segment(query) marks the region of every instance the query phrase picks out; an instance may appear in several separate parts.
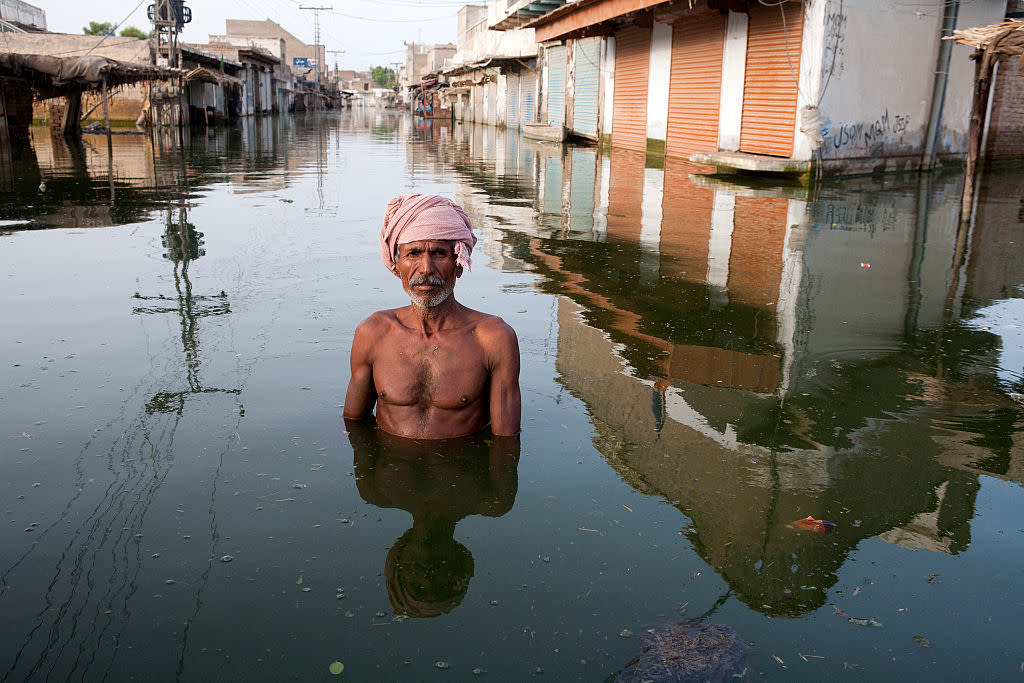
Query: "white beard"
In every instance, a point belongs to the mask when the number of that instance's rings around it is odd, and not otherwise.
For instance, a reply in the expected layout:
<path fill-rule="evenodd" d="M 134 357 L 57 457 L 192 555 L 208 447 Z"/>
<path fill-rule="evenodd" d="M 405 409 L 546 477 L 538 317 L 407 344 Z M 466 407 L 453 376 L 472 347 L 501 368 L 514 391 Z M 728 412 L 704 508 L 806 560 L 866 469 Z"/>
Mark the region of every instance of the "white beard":
<path fill-rule="evenodd" d="M 443 286 L 441 290 L 431 295 L 420 295 L 411 290 L 407 292 L 413 304 L 421 308 L 432 308 L 437 306 L 444 302 L 453 292 L 455 283 L 453 281 Z"/>

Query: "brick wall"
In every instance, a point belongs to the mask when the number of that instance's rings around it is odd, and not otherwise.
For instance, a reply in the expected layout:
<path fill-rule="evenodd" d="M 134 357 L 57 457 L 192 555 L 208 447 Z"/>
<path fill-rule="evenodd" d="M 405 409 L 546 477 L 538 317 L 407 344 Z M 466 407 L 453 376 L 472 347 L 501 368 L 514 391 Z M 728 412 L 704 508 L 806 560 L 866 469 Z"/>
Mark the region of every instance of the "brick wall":
<path fill-rule="evenodd" d="M 1021 56 L 1000 60 L 994 89 L 986 152 L 986 158 L 993 159 L 1024 158 L 1024 74 L 1021 70 Z"/>

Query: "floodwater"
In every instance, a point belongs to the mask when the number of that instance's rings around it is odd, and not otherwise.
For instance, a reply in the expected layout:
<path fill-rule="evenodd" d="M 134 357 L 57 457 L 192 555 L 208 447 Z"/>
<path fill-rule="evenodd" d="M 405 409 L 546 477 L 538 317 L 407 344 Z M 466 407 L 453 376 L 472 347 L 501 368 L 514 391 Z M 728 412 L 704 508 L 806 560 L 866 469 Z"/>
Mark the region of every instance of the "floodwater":
<path fill-rule="evenodd" d="M 77 151 L 35 130 L 35 155 L 15 158 L 1 180 L 0 395 L 0 679 L 323 680 L 343 665 L 337 680 L 608 680 L 640 654 L 650 630 L 686 620 L 729 627 L 738 679 L 1003 679 L 1021 675 L 1020 624 L 1024 570 L 1024 383 L 1024 171 L 1006 171 L 985 177 L 971 228 L 958 231 L 959 174 L 850 179 L 817 187 L 739 185 L 671 160 L 660 166 L 628 153 L 533 143 L 489 127 L 417 123 L 399 114 L 360 111 L 258 120 L 190 137 L 183 155 L 169 141 L 118 135 L 110 161 L 105 138 L 89 137 Z M 517 330 L 522 350 L 523 432 L 519 449 L 482 437 L 439 443 L 407 443 L 340 419 L 353 327 L 373 310 L 405 304 L 399 283 L 378 261 L 377 232 L 387 199 L 411 191 L 447 194 L 466 206 L 482 239 L 455 293 L 467 305 L 500 315 Z M 809 516 L 834 523 L 831 533 L 793 523 Z"/>

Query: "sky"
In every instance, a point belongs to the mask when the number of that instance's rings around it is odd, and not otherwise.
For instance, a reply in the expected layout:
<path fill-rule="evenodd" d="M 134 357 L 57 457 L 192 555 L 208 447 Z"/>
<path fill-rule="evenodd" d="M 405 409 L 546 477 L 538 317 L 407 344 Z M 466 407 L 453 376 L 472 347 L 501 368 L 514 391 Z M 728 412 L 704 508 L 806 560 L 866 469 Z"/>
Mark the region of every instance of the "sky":
<path fill-rule="evenodd" d="M 363 70 L 376 65 L 387 65 L 404 60 L 404 42 L 455 43 L 457 10 L 465 4 L 484 4 L 473 0 L 186 0 L 186 5 L 192 9 L 193 19 L 180 34 L 182 42 L 208 43 L 208 35 L 225 33 L 225 19 L 271 19 L 308 44 L 314 44 L 314 12 L 299 7 L 329 7 L 333 9 L 319 12 L 321 42 L 327 50 L 344 50 L 341 54 L 327 54 L 328 67 L 333 69 L 336 57 L 339 68 Z M 152 30 L 145 10 L 154 0 L 26 0 L 31 4 L 45 10 L 48 31 L 80 34 L 90 21 L 119 23 L 120 27 L 134 26 L 146 32 Z"/>

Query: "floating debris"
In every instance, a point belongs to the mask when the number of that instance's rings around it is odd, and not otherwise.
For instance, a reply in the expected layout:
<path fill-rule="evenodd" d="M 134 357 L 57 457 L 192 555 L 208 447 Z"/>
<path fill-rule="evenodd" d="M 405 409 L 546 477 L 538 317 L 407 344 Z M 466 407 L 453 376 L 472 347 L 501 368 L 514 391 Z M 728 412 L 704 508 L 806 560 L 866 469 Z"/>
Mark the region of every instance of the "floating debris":
<path fill-rule="evenodd" d="M 633 636 L 634 635 L 632 631 L 627 629 L 624 629 L 618 634 L 620 638 L 629 638 Z"/>
<path fill-rule="evenodd" d="M 920 635 L 914 635 L 913 639 L 916 645 L 927 648 L 931 646 L 931 643 L 924 637 Z"/>
<path fill-rule="evenodd" d="M 220 558 L 221 562 L 227 563 L 233 561 L 233 556 L 229 555 L 224 555 Z"/>
<path fill-rule="evenodd" d="M 346 594 L 342 593 L 338 593 L 337 592 L 336 597 L 337 600 L 341 600 L 346 598 Z"/>
<path fill-rule="evenodd" d="M 878 627 L 882 627 L 884 625 L 882 623 L 873 618 L 861 618 L 851 617 L 847 619 L 849 623 L 860 626 Z"/>
<path fill-rule="evenodd" d="M 832 522 L 822 519 L 816 519 L 809 515 L 805 518 L 794 521 L 793 524 L 800 527 L 820 533 L 826 533 L 831 531 L 836 528 L 836 524 Z"/>
<path fill-rule="evenodd" d="M 329 666 L 329 672 L 333 675 L 338 675 L 342 673 L 344 669 L 344 665 L 339 661 L 334 661 Z"/>
<path fill-rule="evenodd" d="M 441 670 L 445 670 L 449 668 L 448 662 L 444 660 L 437 660 L 434 664 L 435 668 Z"/>

